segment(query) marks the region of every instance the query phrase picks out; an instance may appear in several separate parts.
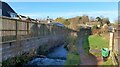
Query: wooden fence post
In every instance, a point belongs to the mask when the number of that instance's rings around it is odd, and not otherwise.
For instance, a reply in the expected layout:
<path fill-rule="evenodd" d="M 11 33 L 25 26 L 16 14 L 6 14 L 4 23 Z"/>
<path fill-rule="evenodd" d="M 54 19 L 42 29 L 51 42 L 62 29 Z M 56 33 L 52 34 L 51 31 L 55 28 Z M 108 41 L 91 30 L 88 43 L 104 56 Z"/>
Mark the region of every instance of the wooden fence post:
<path fill-rule="evenodd" d="M 113 47 L 114 43 L 113 44 L 114 40 L 114 33 L 112 32 L 111 31 L 110 35 L 109 48 L 110 52 L 110 56 L 112 56 Z"/>
<path fill-rule="evenodd" d="M 29 22 L 27 22 L 27 39 L 29 36 Z"/>
<path fill-rule="evenodd" d="M 17 31 L 18 33 L 18 29 L 17 20 L 15 20 L 16 22 L 16 31 L 15 29 L 16 41 L 17 41 L 18 36 Z"/>

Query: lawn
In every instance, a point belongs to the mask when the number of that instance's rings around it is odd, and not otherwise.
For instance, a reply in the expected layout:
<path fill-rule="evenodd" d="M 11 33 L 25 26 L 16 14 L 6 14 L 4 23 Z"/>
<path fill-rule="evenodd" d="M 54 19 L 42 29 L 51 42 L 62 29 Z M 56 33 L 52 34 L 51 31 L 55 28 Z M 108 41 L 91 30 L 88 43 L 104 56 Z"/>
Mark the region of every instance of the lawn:
<path fill-rule="evenodd" d="M 95 35 L 91 35 L 93 36 L 89 36 L 89 39 L 90 49 L 94 50 L 101 51 L 101 48 L 108 48 L 109 46 L 109 40 L 105 39 L 103 36 Z M 101 56 L 101 52 L 96 53 L 96 52 L 91 53 L 97 56 Z"/>
<path fill-rule="evenodd" d="M 95 50 L 99 50 L 100 52 L 90 52 L 94 55 L 97 56 L 101 56 L 101 52 L 101 48 L 109 48 L 109 40 L 108 40 L 102 36 L 96 35 L 91 35 L 93 36 L 89 36 L 89 39 L 90 49 Z M 109 59 L 105 62 L 103 62 L 103 65 L 112 65 L 112 59 L 111 58 L 107 58 Z"/>
<path fill-rule="evenodd" d="M 96 49 L 101 50 L 101 48 L 108 48 L 109 44 L 109 40 L 106 40 L 104 37 L 96 35 L 91 35 L 93 36 L 89 36 L 89 40 L 90 48 L 92 49 Z"/>
<path fill-rule="evenodd" d="M 100 51 L 98 52 L 92 52 L 92 54 L 97 56 L 101 56 L 101 49 L 104 48 L 108 48 L 109 46 L 109 40 L 106 39 L 102 36 L 96 35 L 93 35 L 89 36 L 88 40 L 89 39 L 90 48 L 91 50 Z"/>

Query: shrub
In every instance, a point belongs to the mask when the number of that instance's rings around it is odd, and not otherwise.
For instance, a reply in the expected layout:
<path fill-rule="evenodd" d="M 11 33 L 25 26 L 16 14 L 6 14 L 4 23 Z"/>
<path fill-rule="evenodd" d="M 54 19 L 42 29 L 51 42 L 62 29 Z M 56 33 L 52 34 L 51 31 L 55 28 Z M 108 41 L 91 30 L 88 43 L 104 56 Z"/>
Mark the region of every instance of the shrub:
<path fill-rule="evenodd" d="M 10 67 L 12 64 L 12 67 L 16 66 L 15 67 L 21 66 L 28 62 L 28 61 L 34 56 L 25 54 L 20 56 L 19 56 L 7 59 L 7 60 L 2 62 L 2 67 Z"/>
<path fill-rule="evenodd" d="M 67 56 L 67 62 L 66 60 L 65 65 L 79 65 L 80 63 L 80 55 L 79 54 L 69 53 Z"/>

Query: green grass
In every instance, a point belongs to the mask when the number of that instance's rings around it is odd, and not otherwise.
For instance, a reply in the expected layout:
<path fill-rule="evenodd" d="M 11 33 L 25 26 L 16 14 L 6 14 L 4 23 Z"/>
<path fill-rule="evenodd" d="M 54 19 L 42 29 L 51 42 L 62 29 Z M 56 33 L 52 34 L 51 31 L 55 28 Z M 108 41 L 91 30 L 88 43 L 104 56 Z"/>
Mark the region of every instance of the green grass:
<path fill-rule="evenodd" d="M 73 36 L 68 36 L 67 39 L 67 43 L 64 45 L 68 47 L 65 48 L 67 48 L 69 52 L 68 51 L 67 59 L 64 65 L 66 66 L 67 65 L 76 65 L 80 64 L 80 55 L 78 54 L 77 47 L 77 38 Z"/>
<path fill-rule="evenodd" d="M 83 39 L 83 48 L 84 50 L 88 55 L 89 51 L 89 45 L 88 36 L 84 36 Z"/>
<path fill-rule="evenodd" d="M 79 54 L 69 53 L 68 52 L 67 58 L 67 62 L 66 60 L 65 65 L 76 65 L 80 64 L 80 55 Z"/>
<path fill-rule="evenodd" d="M 109 44 L 109 40 L 104 39 L 102 36 L 94 35 L 93 35 L 89 37 L 89 41 L 91 49 L 97 49 L 101 50 L 101 48 L 106 48 L 104 47 L 108 48 Z"/>
<path fill-rule="evenodd" d="M 90 49 L 95 50 L 99 50 L 100 52 L 102 48 L 108 48 L 109 46 L 109 40 L 106 40 L 104 37 L 96 35 L 91 35 L 93 36 L 89 36 L 89 39 Z M 97 56 L 101 56 L 101 52 L 96 53 L 97 52 L 91 53 Z"/>
<path fill-rule="evenodd" d="M 94 49 L 92 50 L 96 49 L 101 51 L 101 48 L 108 48 L 109 46 L 109 40 L 106 40 L 103 36 L 93 35 L 88 37 L 90 38 L 89 39 L 90 49 Z M 109 65 L 113 65 L 112 60 L 111 58 L 107 58 L 109 59 L 105 62 L 103 62 L 103 65 Z M 93 54 L 92 52 L 93 55 L 98 56 L 102 56 L 101 53 L 101 52 L 96 53 L 95 51 Z M 104 67 L 105 66 L 103 66 L 103 67 Z"/>
<path fill-rule="evenodd" d="M 111 57 L 110 59 L 109 57 L 107 61 L 102 64 L 104 65 L 113 65 Z"/>

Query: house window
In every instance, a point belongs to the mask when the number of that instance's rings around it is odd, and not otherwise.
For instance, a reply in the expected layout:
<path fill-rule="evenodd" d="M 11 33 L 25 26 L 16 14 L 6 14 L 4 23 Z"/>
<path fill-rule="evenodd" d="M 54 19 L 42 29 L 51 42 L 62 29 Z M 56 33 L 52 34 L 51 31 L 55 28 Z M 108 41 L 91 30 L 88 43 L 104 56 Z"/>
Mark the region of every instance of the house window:
<path fill-rule="evenodd" d="M 7 12 L 11 15 L 9 16 L 13 18 L 17 17 L 17 14 L 12 12 Z"/>
<path fill-rule="evenodd" d="M 15 16 L 16 18 L 16 14 L 11 12 L 10 15 L 10 16 L 14 18 Z"/>
<path fill-rule="evenodd" d="M 0 9 L 0 16 L 2 16 L 2 9 Z"/>

